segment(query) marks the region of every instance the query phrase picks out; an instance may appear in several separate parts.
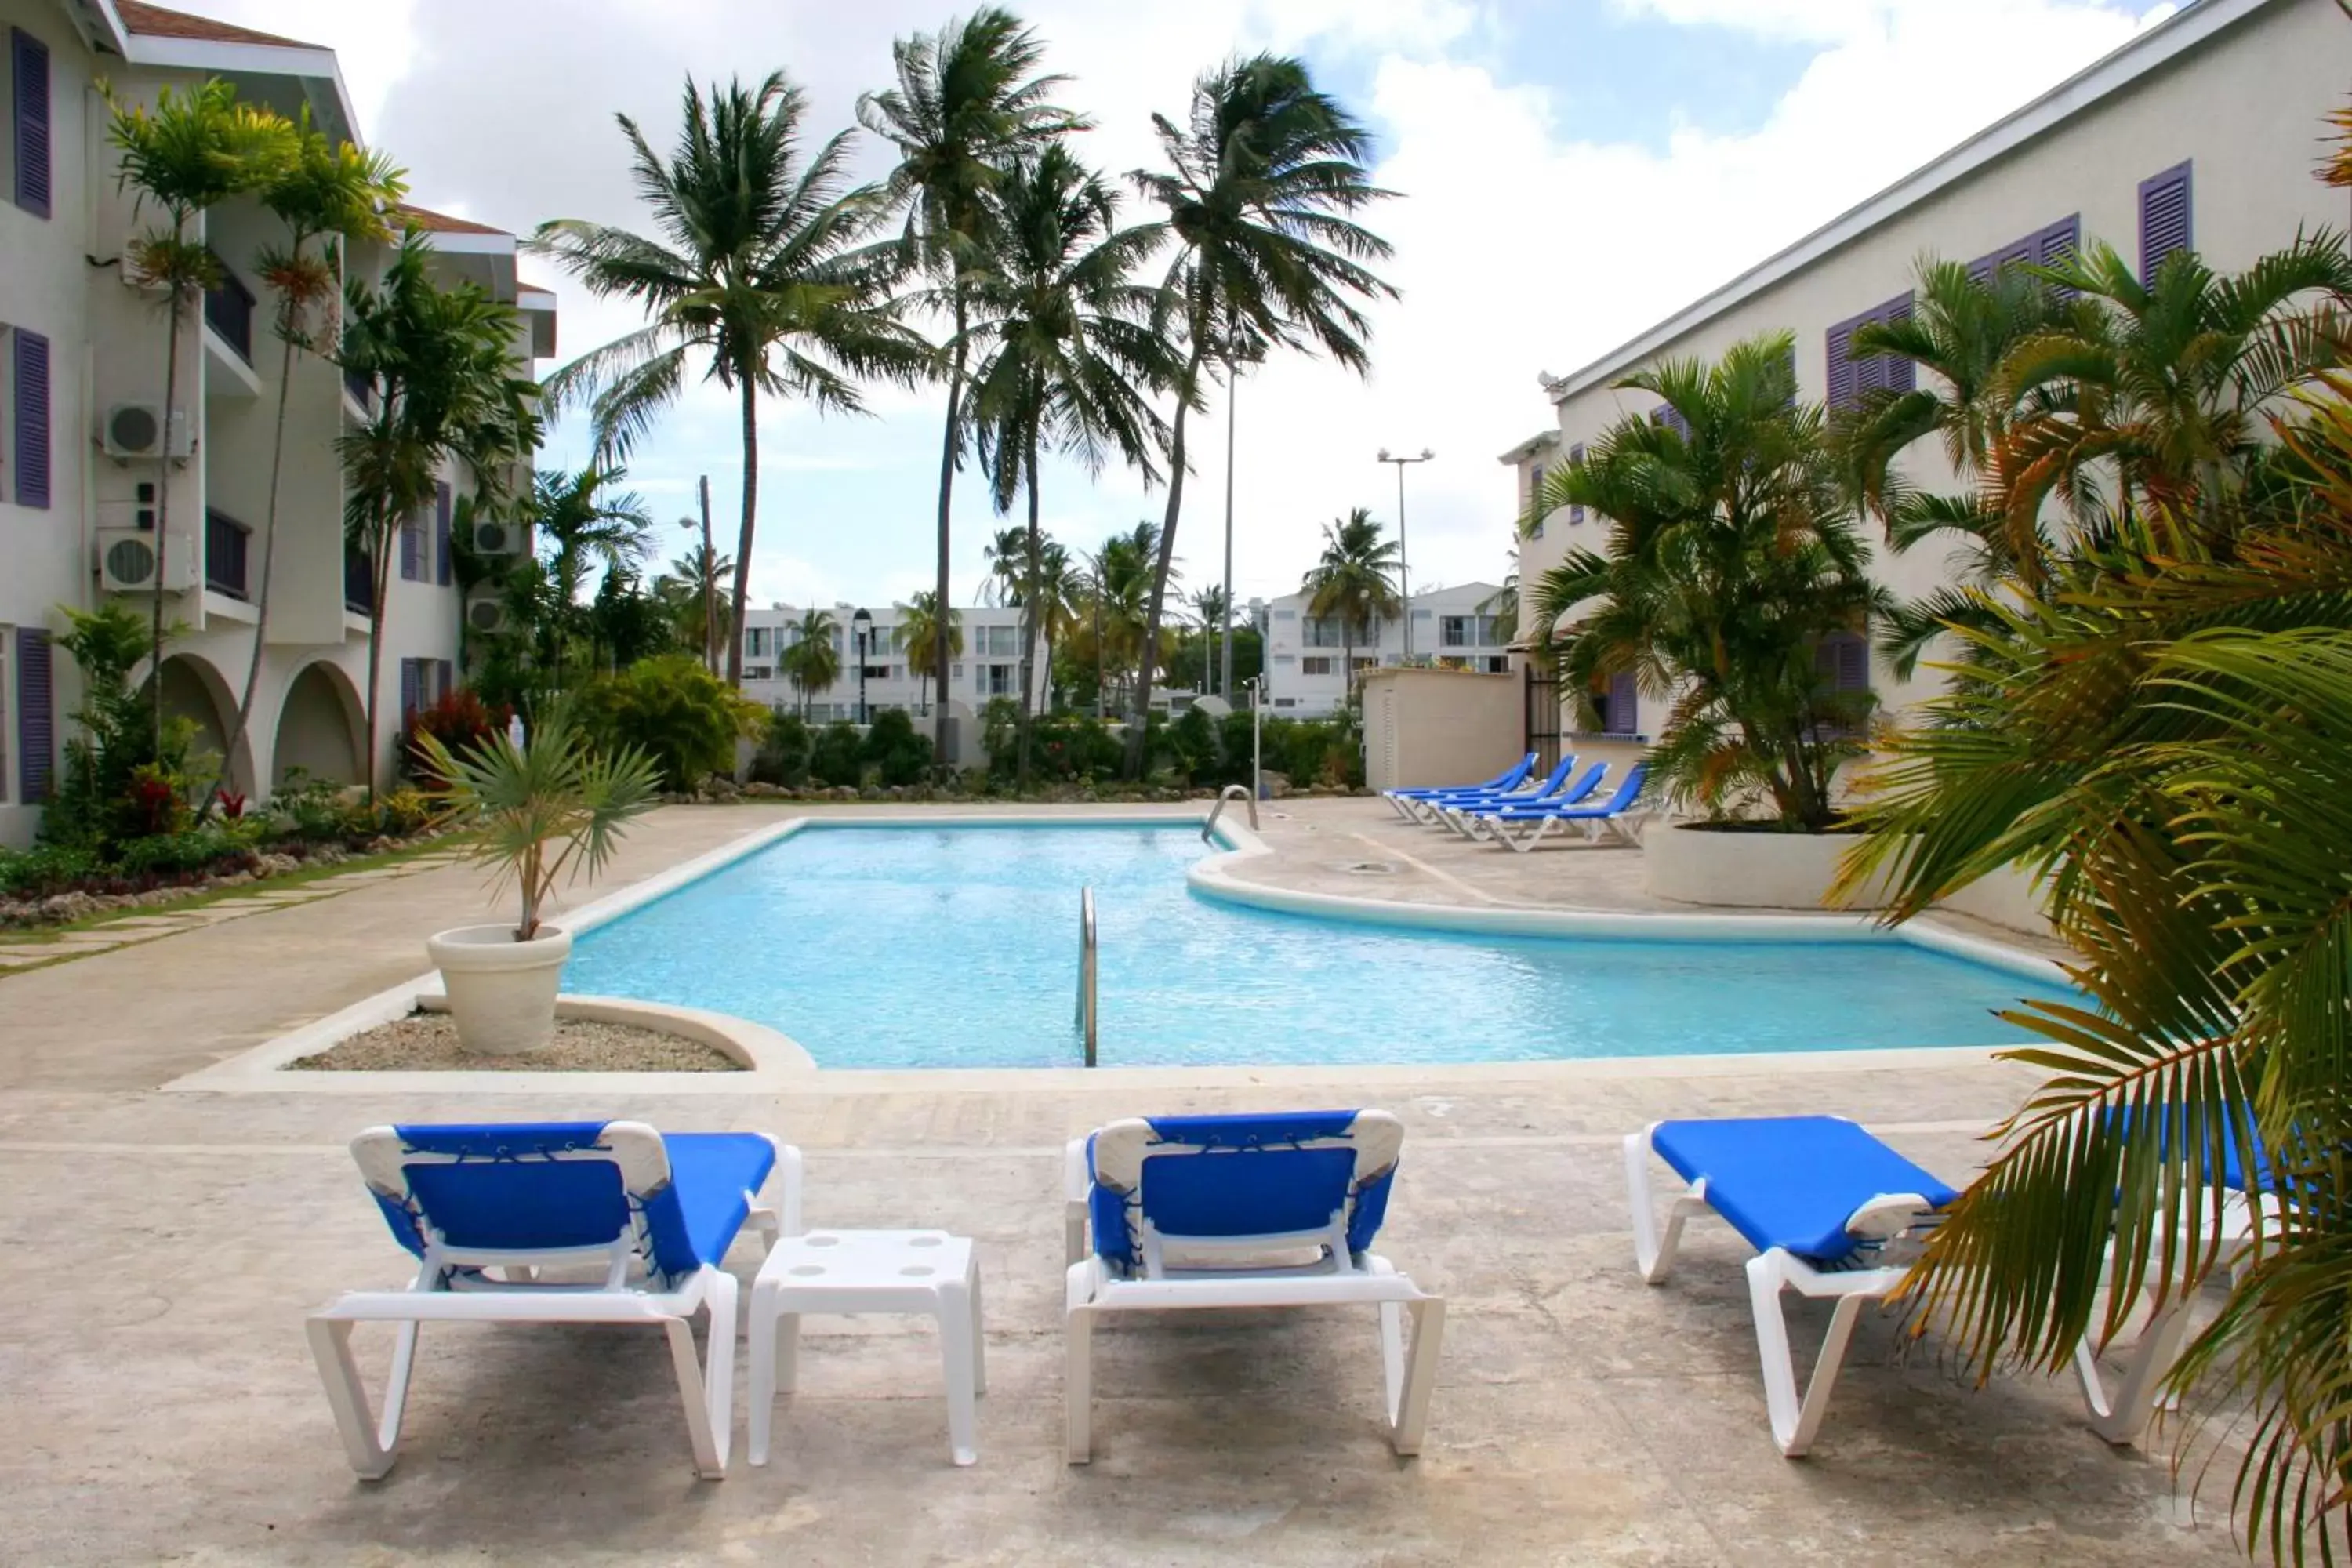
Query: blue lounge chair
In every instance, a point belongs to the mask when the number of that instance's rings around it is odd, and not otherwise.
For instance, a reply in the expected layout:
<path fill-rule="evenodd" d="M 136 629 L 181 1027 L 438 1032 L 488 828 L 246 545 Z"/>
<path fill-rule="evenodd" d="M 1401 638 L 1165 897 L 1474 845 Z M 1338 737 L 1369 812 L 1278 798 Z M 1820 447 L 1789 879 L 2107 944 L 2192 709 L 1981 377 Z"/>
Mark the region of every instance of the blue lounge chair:
<path fill-rule="evenodd" d="M 1596 804 L 1579 800 L 1547 801 L 1528 805 L 1503 805 L 1477 809 L 1465 814 L 1464 832 L 1474 838 L 1485 837 L 1522 853 L 1533 849 L 1552 829 L 1581 831 L 1588 842 L 1597 842 L 1605 831 L 1631 847 L 1640 843 L 1636 824 L 1647 814 L 1636 808 L 1646 777 L 1646 763 L 1635 763 L 1607 800 Z"/>
<path fill-rule="evenodd" d="M 1484 783 L 1469 785 L 1398 788 L 1383 792 L 1383 796 L 1400 815 L 1408 820 L 1415 820 L 1415 814 L 1405 803 L 1455 795 L 1497 793 L 1517 787 L 1533 772 L 1540 755 L 1531 750 L 1515 765 Z"/>
<path fill-rule="evenodd" d="M 1636 1265 L 1646 1283 L 1661 1284 L 1672 1269 L 1685 1221 L 1695 1215 L 1717 1214 L 1758 1250 L 1746 1265 L 1771 1429 L 1782 1454 L 1801 1458 L 1816 1436 L 1862 1305 L 1883 1300 L 1899 1285 L 1924 1237 L 1958 1193 L 1853 1122 L 1826 1116 L 1660 1121 L 1623 1141 Z M 2186 1326 L 2185 1297 L 2178 1295 L 2143 1327 L 2119 1388 L 2111 1397 L 2099 1376 L 2095 1348 L 2084 1339 L 2074 1363 L 2095 1432 L 2111 1443 L 2128 1444 L 2143 1433 Z M 1810 1384 L 1800 1393 L 1780 1300 L 1783 1290 L 1836 1301 Z M 1671 1205 L 1663 1232 L 1658 1229 L 1649 1173 L 1654 1153 L 1690 1184 Z"/>
<path fill-rule="evenodd" d="M 1420 1449 L 1443 1331 L 1444 1300 L 1425 1293 L 1369 1248 L 1384 1217 L 1402 1138 L 1402 1125 L 1385 1111 L 1342 1111 L 1203 1116 L 1117 1121 L 1070 1145 L 1066 1404 L 1066 1459 L 1075 1465 L 1091 1458 L 1091 1339 L 1095 1318 L 1115 1311 L 1363 1304 L 1379 1310 L 1390 1438 L 1396 1454 L 1410 1457 Z M 1408 1312 L 1414 1321 L 1408 1352 L 1402 1321 Z"/>
<path fill-rule="evenodd" d="M 1533 802 L 1550 797 L 1562 787 L 1575 767 L 1576 758 L 1567 754 L 1543 778 L 1504 791 L 1455 791 L 1408 803 L 1418 821 L 1429 826 L 1449 825 L 1446 814 L 1455 807 L 1477 803 Z"/>
<path fill-rule="evenodd" d="M 761 1133 L 661 1133 L 640 1122 L 615 1121 L 373 1127 L 352 1141 L 352 1154 L 395 1239 L 422 1264 L 408 1289 L 351 1292 L 309 1319 L 308 1336 L 352 1467 L 365 1479 L 380 1479 L 393 1468 L 419 1331 L 423 1322 L 619 1322 L 661 1326 L 666 1331 L 698 1473 L 712 1480 L 723 1477 L 730 1445 L 737 1281 L 720 1264 L 735 1237 L 749 1224 L 768 1244 L 800 1228 L 800 1154 Z M 372 1417 L 349 1342 L 353 1324 L 387 1321 L 399 1324 L 382 1417 Z M 707 1370 L 698 1367 L 689 1320 L 698 1310 L 709 1312 Z M 780 1207 L 762 1206 L 756 1194 L 780 1166 Z M 548 1269 L 589 1274 L 585 1283 L 542 1279 Z"/>

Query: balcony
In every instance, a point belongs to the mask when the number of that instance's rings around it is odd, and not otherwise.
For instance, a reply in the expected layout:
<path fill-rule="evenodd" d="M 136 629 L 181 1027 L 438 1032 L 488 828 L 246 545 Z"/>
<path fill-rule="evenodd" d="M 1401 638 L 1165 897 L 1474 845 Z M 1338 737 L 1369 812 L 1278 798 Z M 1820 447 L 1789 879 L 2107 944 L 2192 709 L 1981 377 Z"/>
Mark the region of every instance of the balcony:
<path fill-rule="evenodd" d="M 252 362 L 252 341 L 256 298 L 236 273 L 215 257 L 215 263 L 220 266 L 222 280 L 218 288 L 206 291 L 204 303 L 204 318 L 215 333 L 249 366 Z"/>
<path fill-rule="evenodd" d="M 344 600 L 347 610 L 362 616 L 372 615 L 373 604 L 373 565 L 367 553 L 358 546 L 346 542 L 344 561 Z"/>
<path fill-rule="evenodd" d="M 250 529 L 219 510 L 208 509 L 205 515 L 205 585 L 210 590 L 242 601 L 247 597 L 247 557 Z"/>

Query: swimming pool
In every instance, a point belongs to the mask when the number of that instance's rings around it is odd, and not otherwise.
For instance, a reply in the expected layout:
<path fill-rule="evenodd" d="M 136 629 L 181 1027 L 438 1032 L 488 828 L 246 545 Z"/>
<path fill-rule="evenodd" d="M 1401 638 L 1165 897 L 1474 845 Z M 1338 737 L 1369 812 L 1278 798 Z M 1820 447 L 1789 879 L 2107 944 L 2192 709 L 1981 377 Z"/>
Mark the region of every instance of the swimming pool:
<path fill-rule="evenodd" d="M 705 1008 L 766 1024 L 798 1040 L 824 1068 L 1076 1066 L 1081 1054 L 1073 1025 L 1079 889 L 1093 886 L 1099 913 L 1099 1058 L 1104 1066 L 1430 1063 L 2003 1044 L 2024 1037 L 1990 1013 L 2023 996 L 2064 994 L 2018 975 L 1897 942 L 1714 942 L 1469 935 L 1381 927 L 1239 907 L 1192 892 L 1184 868 L 1208 852 L 1195 826 L 812 826 L 578 937 L 563 989 Z"/>

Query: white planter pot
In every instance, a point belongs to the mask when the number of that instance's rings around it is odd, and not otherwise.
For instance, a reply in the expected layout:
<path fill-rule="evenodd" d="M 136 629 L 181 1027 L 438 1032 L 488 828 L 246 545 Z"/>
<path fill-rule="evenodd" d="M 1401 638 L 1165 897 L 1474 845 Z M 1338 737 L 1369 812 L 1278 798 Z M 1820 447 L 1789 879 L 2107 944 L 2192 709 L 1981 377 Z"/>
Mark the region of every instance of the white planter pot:
<path fill-rule="evenodd" d="M 1861 835 L 1706 830 L 1685 825 L 1658 825 L 1643 837 L 1646 889 L 1655 897 L 1688 903 L 1814 910 L 1828 907 L 1828 893 L 1845 853 L 1861 841 Z M 1846 910 L 1877 910 L 1886 901 L 1876 879 L 1832 906 Z"/>
<path fill-rule="evenodd" d="M 516 1054 L 546 1045 L 552 1037 L 559 981 L 573 942 L 568 931 L 542 924 L 536 938 L 517 942 L 510 924 L 488 924 L 450 929 L 428 937 L 428 952 L 441 973 L 455 1023 L 466 1049 L 482 1054 Z"/>

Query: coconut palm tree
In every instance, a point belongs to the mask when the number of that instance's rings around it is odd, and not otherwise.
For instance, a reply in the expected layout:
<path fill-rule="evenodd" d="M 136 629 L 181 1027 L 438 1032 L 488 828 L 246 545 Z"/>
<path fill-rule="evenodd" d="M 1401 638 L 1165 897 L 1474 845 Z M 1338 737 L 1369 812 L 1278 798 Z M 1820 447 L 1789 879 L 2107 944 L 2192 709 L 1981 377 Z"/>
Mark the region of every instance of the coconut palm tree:
<path fill-rule="evenodd" d="M 1006 10 L 987 6 L 931 34 L 894 40 L 895 86 L 859 99 L 860 122 L 896 149 L 899 160 L 887 180 L 888 199 L 906 212 L 900 255 L 929 281 L 914 302 L 942 313 L 950 326 L 945 353 L 948 390 L 940 455 L 934 603 L 950 604 L 952 479 L 965 450 L 969 419 L 965 383 L 971 346 L 969 334 L 977 279 L 1003 242 L 1000 186 L 1012 166 L 1089 121 L 1049 101 L 1066 78 L 1034 74 L 1044 55 L 1044 41 Z M 934 649 L 933 679 L 944 692 L 949 655 L 943 644 Z M 935 752 L 946 755 L 946 713 L 942 707 L 935 725 Z"/>
<path fill-rule="evenodd" d="M 982 557 L 990 564 L 975 596 L 975 604 L 1003 607 L 1020 606 L 1024 602 L 1024 587 L 1031 574 L 1028 563 L 1030 549 L 1025 531 L 1017 527 L 1000 528 L 988 546 L 983 547 Z"/>
<path fill-rule="evenodd" d="M 539 434 L 536 383 L 516 374 L 512 353 L 520 321 L 515 311 L 469 283 L 441 289 L 429 277 L 430 252 L 416 231 L 408 232 L 378 285 L 349 279 L 338 363 L 369 387 L 370 417 L 336 440 L 345 476 L 344 531 L 373 563 L 366 717 L 369 789 L 375 784 L 382 652 L 389 604 L 389 575 L 396 533 L 404 521 L 433 502 L 439 471 L 454 461 L 470 473 L 477 501 L 497 504 L 509 466 L 536 448 Z"/>
<path fill-rule="evenodd" d="M 938 607 L 940 601 L 929 591 L 915 592 L 899 617 L 895 641 L 907 652 L 910 668 L 923 670 L 939 707 L 945 707 L 950 659 L 961 657 L 964 646 L 961 612 L 950 607 L 947 615 L 943 636 Z"/>
<path fill-rule="evenodd" d="M 1098 700 L 1115 685 L 1123 696 L 1129 690 L 1143 647 L 1143 635 L 1161 525 L 1145 519 L 1126 532 L 1110 534 L 1087 561 L 1078 595 L 1084 602 L 1079 626 L 1090 637 L 1096 663 Z"/>
<path fill-rule="evenodd" d="M 1346 519 L 1324 525 L 1324 547 L 1317 563 L 1302 579 L 1301 591 L 1309 595 L 1307 613 L 1319 620 L 1339 622 L 1342 650 L 1343 703 L 1353 700 L 1357 681 L 1351 647 L 1359 632 L 1373 638 L 1380 619 L 1396 615 L 1401 607 L 1398 545 L 1381 537 L 1381 528 L 1364 508 L 1356 508 Z"/>
<path fill-rule="evenodd" d="M 118 186 L 135 192 L 134 212 L 152 203 L 167 222 L 138 237 L 128 248 L 123 264 L 131 279 L 163 295 L 165 337 L 163 402 L 166 448 L 177 409 L 182 330 L 191 306 L 223 281 L 222 262 L 191 228 L 209 209 L 235 196 L 265 188 L 280 179 L 296 156 L 293 128 L 284 118 L 264 108 L 237 100 L 232 84 L 213 78 L 183 92 L 162 87 L 152 110 L 121 101 L 107 89 L 109 142 L 120 153 Z M 163 731 L 164 602 L 173 485 L 168 469 L 161 471 L 156 498 L 154 588 L 151 611 L 152 744 L 160 755 Z"/>
<path fill-rule="evenodd" d="M 730 625 L 742 626 L 756 538 L 760 396 L 803 398 L 823 411 L 863 412 L 859 376 L 907 382 L 929 363 L 929 349 L 898 321 L 882 297 L 887 268 L 869 245 L 884 215 L 880 190 L 849 184 L 847 132 L 835 136 L 803 157 L 804 92 L 775 72 L 752 88 L 686 85 L 681 137 L 667 159 L 656 153 L 628 116 L 616 117 L 631 150 L 633 182 L 654 219 L 657 237 L 572 218 L 541 224 L 527 247 L 559 261 L 599 298 L 628 300 L 644 310 L 648 324 L 567 364 L 546 384 L 551 407 L 588 399 L 599 458 L 618 460 L 684 390 L 693 367 L 732 392 L 739 402 L 743 477 Z M 740 686 L 742 650 L 730 635 L 726 676 Z"/>
<path fill-rule="evenodd" d="M 625 477 L 625 469 L 588 464 L 575 473 L 541 471 L 526 513 L 546 567 L 558 617 L 553 675 L 559 687 L 562 682 L 565 635 L 582 625 L 582 593 L 592 567 L 600 566 L 607 573 L 632 574 L 649 552 L 652 520 L 641 498 L 633 492 L 611 493 Z"/>
<path fill-rule="evenodd" d="M 1670 714 L 1650 755 L 1651 776 L 1665 795 L 1724 814 L 1760 793 L 1784 825 L 1817 833 L 1835 816 L 1830 787 L 1837 768 L 1863 749 L 1858 737 L 1873 702 L 1867 689 L 1840 689 L 1820 668 L 1826 638 L 1864 632 L 1891 601 L 1867 576 L 1868 549 L 1840 486 L 1820 406 L 1797 401 L 1790 334 L 1778 331 L 1736 343 L 1719 362 L 1668 361 L 1616 384 L 1664 398 L 1684 429 L 1639 414 L 1625 418 L 1544 479 L 1538 515 L 1580 504 L 1608 521 L 1608 551 L 1573 550 L 1536 584 L 1532 640 L 1553 654 L 1565 689 L 1587 694 L 1613 676 L 1631 673 L 1645 693 L 1671 700 Z"/>
<path fill-rule="evenodd" d="M 669 609 L 678 642 L 701 650 L 704 662 L 713 675 L 719 674 L 718 647 L 732 634 L 731 584 L 734 572 L 734 558 L 698 543 L 674 562 L 654 583 L 654 593 Z"/>
<path fill-rule="evenodd" d="M 1200 402 L 1203 364 L 1233 356 L 1238 343 L 1260 353 L 1276 345 L 1324 353 L 1360 374 L 1368 370 L 1370 323 L 1359 303 L 1395 295 L 1367 266 L 1390 255 L 1388 244 L 1352 217 L 1390 194 L 1372 184 L 1365 166 L 1371 142 L 1359 121 L 1317 89 L 1303 62 L 1265 54 L 1224 64 L 1198 79 L 1186 124 L 1153 117 L 1167 168 L 1131 174 L 1139 191 L 1166 213 L 1151 230 L 1176 248 L 1162 290 L 1161 326 L 1181 349 L 1169 449 L 1169 488 L 1145 624 L 1126 772 L 1139 776 L 1144 761 L 1144 724 L 1183 497 L 1186 416 Z"/>
<path fill-rule="evenodd" d="M 840 655 L 835 642 L 840 627 L 830 610 L 814 607 L 805 611 L 793 628 L 795 637 L 779 655 L 779 667 L 798 692 L 803 718 L 807 716 L 810 693 L 831 689 L 840 676 Z"/>
<path fill-rule="evenodd" d="M 1147 230 L 1114 231 L 1118 198 L 1108 186 L 1058 142 L 1007 169 L 998 193 L 1002 237 L 974 280 L 971 330 L 981 356 L 971 369 L 969 416 L 1000 515 L 1026 489 L 1028 519 L 1023 557 L 1033 563 L 1045 544 L 1040 518 L 1039 459 L 1046 447 L 1075 452 L 1093 474 L 1112 456 L 1140 470 L 1147 489 L 1158 480 L 1153 459 L 1166 428 L 1147 394 L 1171 374 L 1167 344 L 1150 323 L 1152 292 L 1131 279 L 1152 243 Z M 1024 615 L 1018 777 L 1025 782 L 1029 766 L 1032 674 L 1038 639 L 1033 617 Z"/>
<path fill-rule="evenodd" d="M 208 815 L 226 780 L 228 762 L 249 728 L 269 630 L 287 416 L 295 364 L 300 353 L 333 352 L 341 290 L 338 247 L 391 241 L 393 234 L 385 214 L 406 190 L 404 175 L 382 151 L 362 151 L 348 142 L 333 142 L 313 127 L 307 105 L 289 129 L 289 156 L 257 194 L 261 205 L 285 226 L 284 240 L 264 247 L 256 259 L 256 271 L 275 300 L 271 328 L 280 344 L 268 495 L 261 529 L 258 571 L 252 595 L 255 616 L 252 646 L 236 714 L 223 749 L 220 774 L 205 792 L 199 816 Z"/>

